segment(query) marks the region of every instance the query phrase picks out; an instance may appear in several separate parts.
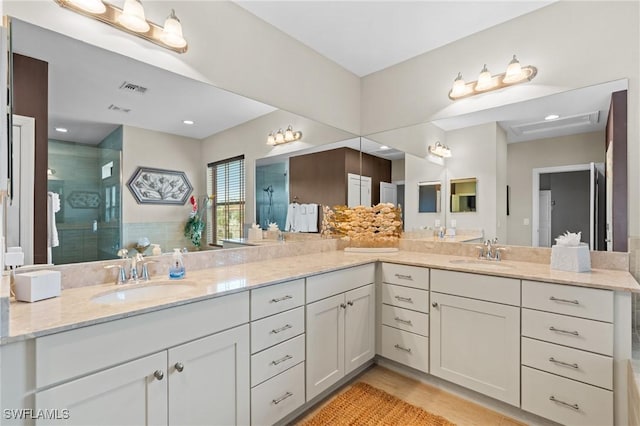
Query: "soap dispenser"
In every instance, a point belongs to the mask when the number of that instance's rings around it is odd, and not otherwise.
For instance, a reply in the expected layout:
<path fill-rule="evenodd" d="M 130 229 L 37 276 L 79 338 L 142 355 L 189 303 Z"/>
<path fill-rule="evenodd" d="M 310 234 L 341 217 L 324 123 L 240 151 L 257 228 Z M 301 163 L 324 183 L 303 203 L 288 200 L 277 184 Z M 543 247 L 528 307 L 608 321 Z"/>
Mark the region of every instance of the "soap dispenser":
<path fill-rule="evenodd" d="M 171 265 L 169 269 L 169 279 L 180 279 L 184 278 L 185 274 L 185 270 L 182 253 L 181 253 L 179 248 L 174 248 L 172 261 Z"/>

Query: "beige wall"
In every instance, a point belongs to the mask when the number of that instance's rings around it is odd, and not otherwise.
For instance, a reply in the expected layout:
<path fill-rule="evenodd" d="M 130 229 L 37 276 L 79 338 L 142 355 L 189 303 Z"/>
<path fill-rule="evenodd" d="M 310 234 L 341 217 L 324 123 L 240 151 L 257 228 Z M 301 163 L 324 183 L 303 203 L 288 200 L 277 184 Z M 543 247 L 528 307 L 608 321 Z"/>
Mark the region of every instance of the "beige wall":
<path fill-rule="evenodd" d="M 581 164 L 586 164 L 592 162 L 604 162 L 604 132 L 593 132 L 584 134 L 509 144 L 507 150 L 507 182 L 511 190 L 510 214 L 507 219 L 508 244 L 519 245 L 531 245 L 532 237 L 531 221 L 532 209 L 532 169 L 537 168 Z M 525 218 L 529 221 L 529 225 L 524 225 Z"/>
<path fill-rule="evenodd" d="M 267 157 L 353 138 L 354 135 L 300 116 L 279 110 L 211 136 L 203 141 L 199 168 L 204 171 L 208 163 L 225 159 L 244 154 L 245 158 L 246 200 L 245 223 L 253 223 L 255 219 L 255 160 Z M 266 144 L 266 138 L 269 131 L 287 127 L 290 123 L 294 129 L 304 132 L 301 141 L 273 147 Z"/>
<path fill-rule="evenodd" d="M 362 110 L 361 131 L 367 134 L 486 108 L 623 78 L 629 79 L 628 141 L 629 181 L 629 229 L 631 237 L 640 235 L 640 170 L 635 166 L 640 158 L 640 32 L 640 1 L 560 1 L 521 17 L 491 28 L 363 78 L 362 83 Z M 502 71 L 514 52 L 524 63 L 537 65 L 539 71 L 538 76 L 530 83 L 510 89 L 453 103 L 448 99 L 447 94 L 458 71 L 462 72 L 466 79 L 474 80 L 485 62 L 494 73 Z"/>
<path fill-rule="evenodd" d="M 163 1 L 145 0 L 144 5 L 147 18 L 155 22 L 163 22 L 173 6 L 184 27 L 184 33 L 189 43 L 189 51 L 180 56 L 148 42 L 64 9 L 51 0 L 13 1 L 1 0 L 6 14 L 92 44 L 254 99 L 359 134 L 360 114 L 360 79 L 340 66 L 229 1 L 180 1 L 173 4 Z"/>

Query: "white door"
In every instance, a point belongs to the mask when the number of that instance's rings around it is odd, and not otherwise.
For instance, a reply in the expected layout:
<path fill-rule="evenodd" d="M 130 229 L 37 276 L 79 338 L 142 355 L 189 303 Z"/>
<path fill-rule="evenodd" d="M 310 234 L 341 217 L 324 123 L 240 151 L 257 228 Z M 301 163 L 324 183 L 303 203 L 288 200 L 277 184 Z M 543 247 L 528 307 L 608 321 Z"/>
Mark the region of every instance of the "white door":
<path fill-rule="evenodd" d="M 397 185 L 393 183 L 380 182 L 380 203 L 391 203 L 397 206 Z"/>
<path fill-rule="evenodd" d="M 306 345 L 307 349 L 306 353 L 307 373 L 306 379 L 307 393 L 307 401 L 309 401 L 343 377 L 345 369 L 344 362 L 344 325 L 346 304 L 344 300 L 344 293 L 307 305 L 306 320 Z"/>
<path fill-rule="evenodd" d="M 371 178 L 369 177 L 348 173 L 348 188 L 347 199 L 348 207 L 355 207 L 360 205 L 367 206 L 371 206 Z"/>
<path fill-rule="evenodd" d="M 249 338 L 249 324 L 238 327 L 179 346 L 168 351 L 169 409 L 169 425 L 222 425 L 249 424 L 250 415 Z"/>
<path fill-rule="evenodd" d="M 166 350 L 156 354 L 130 362 L 36 393 L 35 402 L 36 410 L 68 410 L 68 419 L 63 420 L 37 419 L 36 425 L 52 424 L 69 425 L 108 425 L 167 425 L 167 380 L 166 373 L 167 361 Z M 64 412 L 58 412 L 59 416 L 64 416 Z"/>
<path fill-rule="evenodd" d="M 6 247 L 19 246 L 23 248 L 25 265 L 33 264 L 33 231 L 34 221 L 33 210 L 34 188 L 35 134 L 35 118 L 13 115 L 13 122 L 13 197 L 13 202 L 7 205 L 7 223 L 13 224 L 7 230 Z"/>
<path fill-rule="evenodd" d="M 516 406 L 520 404 L 520 309 L 517 307 L 431 292 L 432 308 L 430 312 L 430 373 L 436 376 Z"/>
<path fill-rule="evenodd" d="M 370 284 L 350 291 L 345 294 L 347 306 L 345 314 L 345 374 L 348 374 L 375 356 L 375 306 L 374 285 Z"/>
<path fill-rule="evenodd" d="M 551 236 L 551 211 L 552 207 L 551 202 L 551 190 L 541 190 L 539 193 L 539 223 L 538 232 L 539 234 L 538 247 L 551 247 L 552 243 Z"/>

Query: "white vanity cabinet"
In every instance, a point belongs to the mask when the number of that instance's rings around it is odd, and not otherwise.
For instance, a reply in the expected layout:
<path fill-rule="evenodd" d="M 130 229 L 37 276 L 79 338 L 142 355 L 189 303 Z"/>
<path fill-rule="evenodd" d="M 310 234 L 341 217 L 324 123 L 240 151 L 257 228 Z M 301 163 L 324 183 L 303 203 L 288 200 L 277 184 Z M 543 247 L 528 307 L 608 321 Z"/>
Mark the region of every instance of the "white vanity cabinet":
<path fill-rule="evenodd" d="M 43 337 L 35 341 L 36 380 L 35 410 L 68 409 L 69 419 L 57 420 L 55 424 L 86 425 L 100 424 L 109 425 L 167 424 L 174 425 L 227 424 L 247 424 L 249 420 L 249 328 L 248 324 L 249 310 L 248 293 L 240 293 Z M 43 419 L 36 424 L 49 424 L 51 420 Z"/>
<path fill-rule="evenodd" d="M 430 349 L 430 370 L 431 374 L 516 406 L 520 406 L 520 281 L 515 279 L 432 269 L 431 274 Z"/>
<path fill-rule="evenodd" d="M 304 278 L 294 281 L 251 290 L 251 423 L 255 425 L 269 425 L 274 424 L 305 403 L 305 336 L 304 295 L 305 291 Z"/>
<path fill-rule="evenodd" d="M 380 355 L 392 360 L 424 372 L 429 372 L 429 269 L 411 266 L 385 263 L 381 264 L 382 278 L 381 290 L 382 294 Z"/>
<path fill-rule="evenodd" d="M 375 356 L 375 304 L 374 265 L 370 264 L 319 275 L 307 278 L 307 301 L 306 314 L 307 340 L 306 344 L 307 362 L 306 378 L 307 400 L 309 401 L 351 372 Z"/>
<path fill-rule="evenodd" d="M 566 425 L 597 425 L 614 424 L 613 372 L 614 296 L 613 291 L 529 281 L 522 282 L 522 409 Z"/>

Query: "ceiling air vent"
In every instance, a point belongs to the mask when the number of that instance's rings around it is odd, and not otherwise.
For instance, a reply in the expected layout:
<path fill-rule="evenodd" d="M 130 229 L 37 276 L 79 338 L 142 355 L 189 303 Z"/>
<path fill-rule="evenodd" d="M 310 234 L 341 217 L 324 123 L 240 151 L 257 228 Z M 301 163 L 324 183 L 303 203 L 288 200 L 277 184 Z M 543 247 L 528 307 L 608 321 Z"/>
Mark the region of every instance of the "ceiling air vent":
<path fill-rule="evenodd" d="M 599 111 L 587 113 L 571 116 L 563 117 L 555 120 L 534 122 L 518 124 L 511 127 L 512 131 L 517 135 L 525 135 L 562 129 L 579 127 L 597 124 L 599 121 Z"/>
<path fill-rule="evenodd" d="M 116 105 L 112 104 L 108 107 L 109 110 L 121 112 L 125 113 L 129 113 L 131 110 L 132 109 L 120 107 Z"/>
<path fill-rule="evenodd" d="M 130 82 L 124 81 L 118 89 L 133 93 L 144 94 L 148 89 L 145 87 Z"/>

